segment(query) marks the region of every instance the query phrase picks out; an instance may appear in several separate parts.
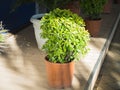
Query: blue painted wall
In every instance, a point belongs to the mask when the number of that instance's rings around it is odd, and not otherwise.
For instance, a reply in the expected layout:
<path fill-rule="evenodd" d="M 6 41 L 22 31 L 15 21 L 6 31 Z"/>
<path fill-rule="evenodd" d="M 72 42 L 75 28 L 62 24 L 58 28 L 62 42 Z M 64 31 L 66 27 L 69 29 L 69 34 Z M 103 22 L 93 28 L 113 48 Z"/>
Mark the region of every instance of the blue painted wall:
<path fill-rule="evenodd" d="M 12 8 L 11 10 L 13 3 L 17 0 L 0 0 L 0 21 L 3 21 L 3 24 L 5 28 L 10 30 L 10 32 L 17 32 L 18 28 L 22 27 L 23 26 L 28 23 L 29 23 L 30 18 L 34 13 L 35 15 L 35 4 L 33 3 L 31 3 L 23 5 L 15 10 L 16 11 L 12 12 Z"/>

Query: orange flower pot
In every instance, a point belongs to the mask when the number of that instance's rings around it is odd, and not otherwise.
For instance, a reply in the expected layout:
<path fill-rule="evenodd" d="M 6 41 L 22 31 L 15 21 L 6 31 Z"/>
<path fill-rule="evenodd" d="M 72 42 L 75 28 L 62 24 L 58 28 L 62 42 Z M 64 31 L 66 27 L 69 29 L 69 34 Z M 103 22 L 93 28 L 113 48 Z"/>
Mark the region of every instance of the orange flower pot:
<path fill-rule="evenodd" d="M 101 21 L 103 20 L 99 19 L 101 20 L 87 20 L 86 18 L 85 22 L 86 26 L 85 28 L 87 29 L 91 36 L 96 37 L 98 36 L 100 29 L 101 25 Z"/>
<path fill-rule="evenodd" d="M 48 84 L 53 88 L 62 88 L 71 87 L 73 75 L 74 67 L 74 62 L 67 63 L 63 64 L 57 63 L 53 63 L 46 60 L 45 61 L 47 74 L 48 80 Z"/>
<path fill-rule="evenodd" d="M 77 14 L 80 15 L 80 5 L 79 1 L 71 1 L 71 2 L 67 4 L 67 5 L 63 8 L 68 9 L 72 12 Z"/>

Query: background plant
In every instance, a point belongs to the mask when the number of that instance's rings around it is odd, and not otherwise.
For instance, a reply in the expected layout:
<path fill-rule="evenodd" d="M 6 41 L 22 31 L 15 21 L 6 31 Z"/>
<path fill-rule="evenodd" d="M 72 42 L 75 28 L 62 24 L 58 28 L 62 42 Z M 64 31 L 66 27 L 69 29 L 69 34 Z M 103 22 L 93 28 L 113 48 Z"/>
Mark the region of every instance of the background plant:
<path fill-rule="evenodd" d="M 6 37 L 5 32 L 6 34 L 7 30 L 5 30 L 2 24 L 2 20 L 0 23 L 0 55 L 2 51 L 3 52 L 4 52 L 3 48 L 6 48 L 5 41 Z"/>
<path fill-rule="evenodd" d="M 89 39 L 89 35 L 88 31 L 84 29 L 85 24 L 82 18 L 80 17 L 76 14 L 74 14 L 68 10 L 61 10 L 57 8 L 49 13 L 45 14 L 42 18 L 40 22 L 41 26 L 40 28 L 42 29 L 41 37 L 47 39 L 46 43 L 43 46 L 43 48 L 46 52 L 48 56 L 47 57 L 50 62 L 59 63 L 64 63 L 69 62 L 75 59 L 75 58 L 79 58 L 85 55 L 88 51 L 88 47 L 87 47 Z"/>
<path fill-rule="evenodd" d="M 80 1 L 80 5 L 83 12 L 86 18 L 87 17 L 89 19 L 100 19 L 101 17 L 100 18 L 101 13 L 103 10 L 104 4 L 105 4 L 107 0 L 78 0 Z"/>
<path fill-rule="evenodd" d="M 2 20 L 0 23 L 0 44 L 2 41 L 3 43 L 5 39 L 5 35 L 3 33 L 7 32 L 7 30 L 5 30 L 2 24 Z"/>

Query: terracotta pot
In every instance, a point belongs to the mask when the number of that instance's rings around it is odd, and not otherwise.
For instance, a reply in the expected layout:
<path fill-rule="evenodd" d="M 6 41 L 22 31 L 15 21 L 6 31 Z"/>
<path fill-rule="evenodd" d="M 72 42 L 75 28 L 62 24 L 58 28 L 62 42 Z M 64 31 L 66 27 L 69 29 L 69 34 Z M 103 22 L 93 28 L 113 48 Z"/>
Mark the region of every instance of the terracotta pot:
<path fill-rule="evenodd" d="M 52 63 L 46 60 L 45 59 L 46 68 L 48 79 L 48 84 L 53 88 L 62 88 L 71 87 L 73 75 L 74 66 L 74 62 L 67 63 L 63 64 L 56 63 Z"/>
<path fill-rule="evenodd" d="M 68 9 L 72 12 L 77 14 L 80 15 L 80 5 L 79 1 L 73 1 L 69 3 L 63 8 Z"/>
<path fill-rule="evenodd" d="M 112 4 L 112 0 L 108 0 L 104 6 L 103 11 L 103 13 L 110 13 L 111 11 Z"/>
<path fill-rule="evenodd" d="M 87 29 L 91 36 L 96 37 L 98 36 L 100 29 L 101 25 L 101 21 L 103 20 L 99 19 L 101 20 L 87 20 L 86 18 L 85 22 L 86 26 L 85 28 Z"/>

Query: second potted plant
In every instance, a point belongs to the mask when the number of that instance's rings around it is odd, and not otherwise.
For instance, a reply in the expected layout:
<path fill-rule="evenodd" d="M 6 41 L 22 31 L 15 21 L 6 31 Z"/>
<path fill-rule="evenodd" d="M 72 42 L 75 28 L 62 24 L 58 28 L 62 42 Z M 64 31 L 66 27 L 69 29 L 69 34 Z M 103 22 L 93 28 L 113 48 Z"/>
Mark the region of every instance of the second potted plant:
<path fill-rule="evenodd" d="M 83 19 L 76 14 L 74 14 L 68 10 L 61 10 L 57 8 L 58 9 L 53 10 L 43 16 L 40 22 L 41 26 L 42 27 L 40 27 L 42 31 L 40 35 L 41 35 L 42 38 L 46 39 L 46 41 L 44 45 L 43 46 L 43 51 L 44 49 L 47 55 L 45 59 L 46 69 L 48 78 L 48 82 L 51 87 L 56 88 L 64 88 L 69 87 L 71 86 L 74 69 L 74 60 L 80 60 L 80 58 L 86 55 L 89 49 L 87 46 L 90 38 L 89 39 L 89 34 L 87 30 L 85 30 L 85 25 Z"/>
<path fill-rule="evenodd" d="M 101 14 L 103 10 L 104 5 L 106 2 L 106 0 L 80 0 L 80 5 L 82 10 L 85 17 L 86 29 L 88 29 L 89 33 L 90 31 L 91 36 L 95 36 L 94 37 L 98 36 L 99 30 L 100 30 L 101 22 Z"/>

